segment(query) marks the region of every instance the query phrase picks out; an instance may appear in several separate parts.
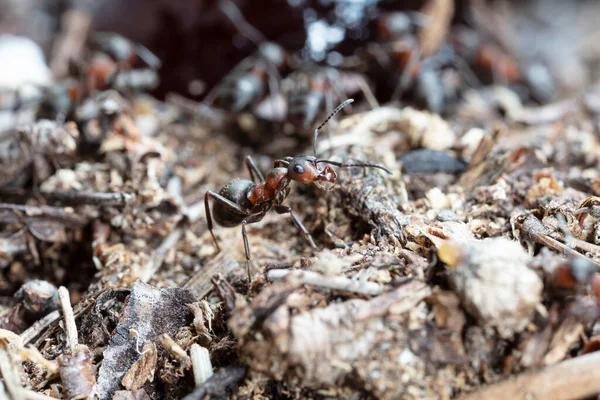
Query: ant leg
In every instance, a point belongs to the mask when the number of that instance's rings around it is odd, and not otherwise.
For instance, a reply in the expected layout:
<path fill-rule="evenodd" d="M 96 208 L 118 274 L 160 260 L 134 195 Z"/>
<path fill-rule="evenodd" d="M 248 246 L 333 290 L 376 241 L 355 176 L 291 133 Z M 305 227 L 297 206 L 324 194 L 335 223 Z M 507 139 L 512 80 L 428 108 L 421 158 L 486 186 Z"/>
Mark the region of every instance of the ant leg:
<path fill-rule="evenodd" d="M 230 21 L 237 31 L 258 46 L 261 43 L 267 41 L 264 35 L 247 21 L 239 8 L 232 0 L 220 0 L 218 4 L 220 9 Z"/>
<path fill-rule="evenodd" d="M 357 77 L 357 81 L 361 90 L 371 109 L 375 109 L 380 107 L 379 103 L 376 98 L 368 83 L 363 75 L 359 74 Z"/>
<path fill-rule="evenodd" d="M 244 209 L 239 205 L 234 203 L 222 196 L 212 191 L 208 190 L 205 195 L 205 212 L 207 220 L 207 224 L 214 241 L 217 248 L 218 252 L 220 252 L 220 247 L 217 239 L 213 231 L 213 222 L 210 208 L 209 199 L 212 199 L 230 210 L 238 213 L 248 215 L 248 211 Z"/>
<path fill-rule="evenodd" d="M 275 211 L 279 214 L 283 214 L 288 213 L 291 217 L 294 223 L 300 231 L 305 239 L 307 240 L 313 249 L 318 250 L 318 248 L 314 242 L 312 237 L 306 228 L 301 221 L 289 206 L 279 205 L 274 207 Z"/>
<path fill-rule="evenodd" d="M 247 236 L 246 227 L 247 223 L 246 221 L 242 221 L 242 234 L 244 246 L 246 261 L 248 280 L 250 282 L 252 281 L 251 272 L 251 257 L 250 248 Z"/>
<path fill-rule="evenodd" d="M 214 235 L 213 228 L 213 224 L 210 207 L 209 202 L 209 198 L 212 196 L 210 195 L 214 192 L 208 191 L 207 191 L 205 195 L 205 213 L 206 215 L 208 228 L 210 232 L 215 244 L 217 248 L 217 252 L 220 252 L 220 247 L 217 240 L 216 236 Z"/>
<path fill-rule="evenodd" d="M 248 281 L 250 282 L 252 281 L 251 276 L 251 254 L 246 229 L 246 225 L 257 222 L 263 219 L 265 213 L 255 215 L 251 216 L 241 222 L 242 228 L 242 234 L 247 267 Z"/>
<path fill-rule="evenodd" d="M 280 83 L 282 79 L 276 66 L 267 60 L 265 63 L 267 70 L 268 80 L 269 94 L 271 98 L 271 110 L 274 116 L 278 115 L 277 110 L 278 99 L 276 95 L 280 94 Z"/>
<path fill-rule="evenodd" d="M 244 59 L 239 63 L 229 72 L 222 78 L 220 82 L 215 85 L 211 89 L 204 98 L 201 103 L 205 107 L 212 107 L 213 103 L 222 95 L 223 83 L 225 80 L 240 74 L 245 71 L 251 68 L 256 62 L 256 58 L 251 55 Z"/>
<path fill-rule="evenodd" d="M 266 181 L 262 173 L 258 167 L 253 160 L 251 156 L 247 156 L 245 160 L 245 163 L 249 171 L 251 178 L 254 183 L 258 183 L 262 182 Z M 257 179 L 258 177 L 258 182 L 257 181 L 256 177 Z"/>

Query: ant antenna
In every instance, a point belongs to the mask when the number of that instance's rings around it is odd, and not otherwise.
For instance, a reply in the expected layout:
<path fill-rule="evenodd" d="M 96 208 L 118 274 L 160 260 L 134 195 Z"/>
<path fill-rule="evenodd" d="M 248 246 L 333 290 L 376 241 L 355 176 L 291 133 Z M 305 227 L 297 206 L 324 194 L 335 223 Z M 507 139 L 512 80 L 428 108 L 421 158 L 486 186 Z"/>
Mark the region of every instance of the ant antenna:
<path fill-rule="evenodd" d="M 384 166 L 378 164 L 370 163 L 344 163 L 328 160 L 317 160 L 316 163 L 324 163 L 334 165 L 342 168 L 355 167 L 368 167 L 377 168 L 382 170 L 391 175 L 394 173 L 388 168 Z"/>
<path fill-rule="evenodd" d="M 328 122 L 332 118 L 343 108 L 347 105 L 353 102 L 354 100 L 350 98 L 343 102 L 333 110 L 321 124 L 316 128 L 314 132 L 313 147 L 313 152 L 316 159 L 317 153 L 317 147 L 316 145 L 319 132 Z"/>

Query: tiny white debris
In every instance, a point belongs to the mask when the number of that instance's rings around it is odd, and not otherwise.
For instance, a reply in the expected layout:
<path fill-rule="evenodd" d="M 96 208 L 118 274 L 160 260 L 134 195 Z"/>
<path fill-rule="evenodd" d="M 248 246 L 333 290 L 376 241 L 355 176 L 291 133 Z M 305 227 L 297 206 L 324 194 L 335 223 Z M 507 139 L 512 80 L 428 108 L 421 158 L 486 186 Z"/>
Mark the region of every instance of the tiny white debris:
<path fill-rule="evenodd" d="M 404 365 L 411 363 L 414 360 L 415 356 L 409 349 L 405 349 L 399 354 L 398 359 L 398 363 Z"/>
<path fill-rule="evenodd" d="M 213 374 L 213 370 L 210 358 L 210 355 L 207 349 L 197 344 L 192 344 L 190 351 L 190 355 L 192 362 L 193 371 L 196 388 L 201 385 L 210 378 Z"/>
<path fill-rule="evenodd" d="M 447 196 L 437 187 L 435 187 L 426 192 L 425 196 L 429 203 L 431 208 L 437 210 L 448 208 L 450 207 L 450 203 Z"/>

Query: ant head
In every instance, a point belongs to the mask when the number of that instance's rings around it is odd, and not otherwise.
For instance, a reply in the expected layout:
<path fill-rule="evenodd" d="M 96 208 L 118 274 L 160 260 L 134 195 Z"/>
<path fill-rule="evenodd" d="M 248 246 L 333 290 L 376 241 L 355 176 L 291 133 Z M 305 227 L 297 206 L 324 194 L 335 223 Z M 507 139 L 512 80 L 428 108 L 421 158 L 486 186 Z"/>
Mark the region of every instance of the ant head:
<path fill-rule="evenodd" d="M 334 184 L 337 176 L 334 170 L 328 166 L 319 165 L 318 160 L 312 156 L 298 156 L 291 159 L 287 165 L 288 175 L 293 181 L 308 183 L 329 183 Z M 322 184 L 317 186 L 322 187 Z"/>

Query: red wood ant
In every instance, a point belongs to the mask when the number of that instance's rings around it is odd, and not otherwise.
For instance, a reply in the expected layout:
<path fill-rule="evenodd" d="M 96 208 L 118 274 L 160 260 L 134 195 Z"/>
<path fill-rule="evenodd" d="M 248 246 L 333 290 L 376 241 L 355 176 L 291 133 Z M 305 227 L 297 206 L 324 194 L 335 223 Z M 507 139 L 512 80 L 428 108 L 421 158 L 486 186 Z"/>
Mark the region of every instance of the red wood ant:
<path fill-rule="evenodd" d="M 307 183 L 314 183 L 320 187 L 319 183 L 335 185 L 337 175 L 333 169 L 322 164 L 329 164 L 344 168 L 353 167 L 368 167 L 379 168 L 392 175 L 392 171 L 385 167 L 374 163 L 345 163 L 317 158 L 316 143 L 319 132 L 342 108 L 354 101 L 349 99 L 342 103 L 329 114 L 322 124 L 315 129 L 313 140 L 313 155 L 303 155 L 275 160 L 273 169 L 269 171 L 265 178 L 249 155 L 245 161 L 252 180 L 242 179 L 235 179 L 227 184 L 218 193 L 208 190 L 205 195 L 205 208 L 208 227 L 219 252 L 220 248 L 213 230 L 213 218 L 216 223 L 224 227 L 242 226 L 242 232 L 249 279 L 251 255 L 246 230 L 246 225 L 261 221 L 268 211 L 274 208 L 278 214 L 289 214 L 297 227 L 313 249 L 318 249 L 311 235 L 291 208 L 282 204 L 290 192 L 289 184 L 293 181 Z M 211 215 L 209 199 L 214 201 Z"/>

